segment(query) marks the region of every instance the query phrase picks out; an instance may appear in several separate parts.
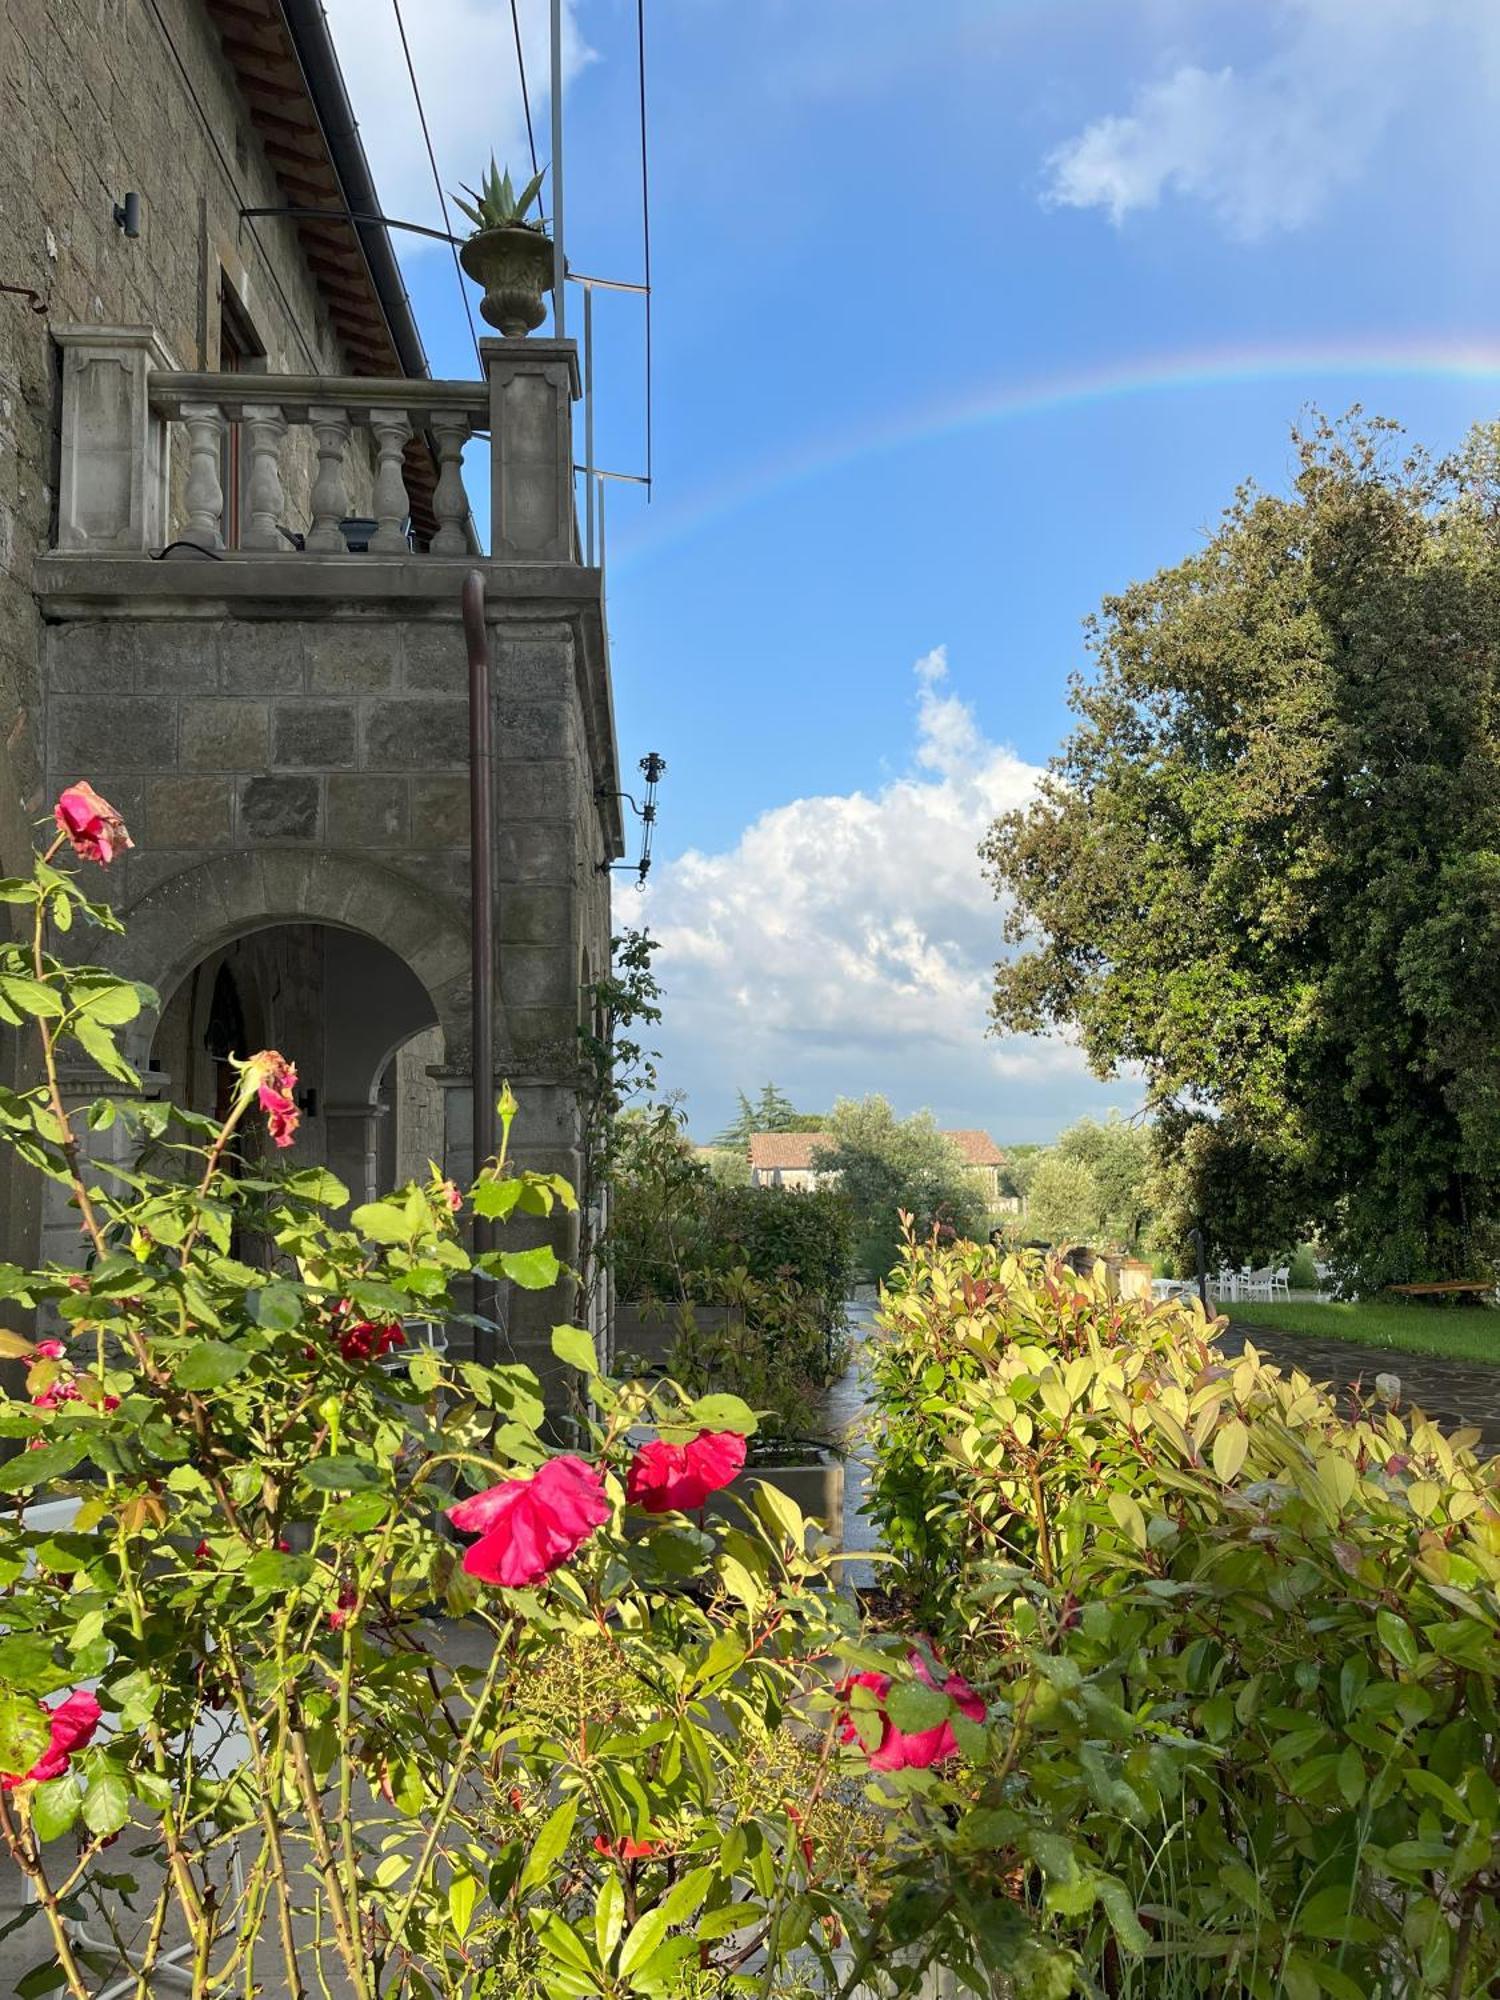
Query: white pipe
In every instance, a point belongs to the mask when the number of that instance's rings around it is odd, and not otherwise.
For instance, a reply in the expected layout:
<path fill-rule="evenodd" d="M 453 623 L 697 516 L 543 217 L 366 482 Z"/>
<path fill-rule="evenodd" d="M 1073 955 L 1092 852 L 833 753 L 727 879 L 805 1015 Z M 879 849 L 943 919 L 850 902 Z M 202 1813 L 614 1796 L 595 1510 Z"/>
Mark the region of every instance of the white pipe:
<path fill-rule="evenodd" d="M 584 349 L 586 508 L 587 530 L 587 564 L 593 568 L 595 560 L 595 460 L 593 365 L 592 288 L 590 284 L 584 286 L 583 345 Z"/>

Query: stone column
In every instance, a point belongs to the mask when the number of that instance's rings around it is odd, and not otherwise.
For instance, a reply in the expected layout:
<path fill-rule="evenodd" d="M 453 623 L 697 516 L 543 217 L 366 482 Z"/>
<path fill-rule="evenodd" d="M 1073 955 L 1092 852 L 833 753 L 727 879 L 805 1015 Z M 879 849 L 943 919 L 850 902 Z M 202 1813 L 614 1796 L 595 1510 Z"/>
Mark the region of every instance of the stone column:
<path fill-rule="evenodd" d="M 353 1206 L 376 1199 L 381 1192 L 380 1177 L 381 1129 L 389 1108 L 375 1101 L 349 1104 L 327 1103 L 322 1107 L 326 1126 L 326 1164 L 350 1190 Z"/>
<path fill-rule="evenodd" d="M 148 382 L 152 369 L 170 369 L 172 359 L 149 327 L 64 325 L 51 329 L 63 356 L 61 449 L 58 506 L 58 547 L 64 550 L 96 550 L 116 554 L 141 553 L 160 545 L 164 532 L 168 462 L 167 426 L 149 411 Z"/>
<path fill-rule="evenodd" d="M 580 394 L 576 349 L 572 342 L 484 338 L 480 345 L 490 389 L 492 555 L 496 561 L 572 563 L 578 560 L 573 481 L 571 403 Z"/>

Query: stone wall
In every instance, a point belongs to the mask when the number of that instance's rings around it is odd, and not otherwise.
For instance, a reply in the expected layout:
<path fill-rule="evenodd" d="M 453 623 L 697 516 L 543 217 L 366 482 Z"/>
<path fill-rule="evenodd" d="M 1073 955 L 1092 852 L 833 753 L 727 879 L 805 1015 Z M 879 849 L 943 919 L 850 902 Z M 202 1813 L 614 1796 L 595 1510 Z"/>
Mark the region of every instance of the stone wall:
<path fill-rule="evenodd" d="M 251 234 L 238 210 L 285 200 L 200 0 L 0 0 L 0 280 L 32 288 L 47 307 L 39 316 L 15 293 L 0 294 L 0 869 L 9 872 L 25 862 L 36 817 L 44 810 L 39 614 L 32 592 L 32 560 L 50 543 L 58 454 L 59 354 L 49 329 L 67 323 L 154 326 L 179 368 L 218 367 L 220 278 L 227 278 L 267 350 L 268 367 L 338 373 L 348 367 L 291 225 L 266 219 Z M 37 1227 L 32 1176 L 0 1175 L 0 1252 L 25 1244 Z M 285 470 L 294 503 L 305 507 L 311 447 L 290 442 Z M 141 234 L 128 240 L 114 222 L 114 206 L 129 190 L 141 195 Z M 9 1038 L 0 1047 L 0 1081 L 26 1082 Z"/>

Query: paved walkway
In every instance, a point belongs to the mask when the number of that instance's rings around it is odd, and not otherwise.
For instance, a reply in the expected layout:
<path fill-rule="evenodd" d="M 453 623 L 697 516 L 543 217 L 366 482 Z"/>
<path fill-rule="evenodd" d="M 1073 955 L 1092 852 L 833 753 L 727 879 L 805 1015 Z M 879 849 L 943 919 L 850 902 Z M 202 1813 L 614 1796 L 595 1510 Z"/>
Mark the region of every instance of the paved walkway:
<path fill-rule="evenodd" d="M 1299 1367 L 1316 1381 L 1339 1389 L 1359 1382 L 1369 1388 L 1381 1373 L 1396 1375 L 1402 1383 L 1403 1404 L 1418 1407 L 1447 1430 L 1470 1427 L 1480 1430 L 1482 1453 L 1500 1455 L 1500 1367 L 1433 1356 L 1414 1355 L 1387 1348 L 1366 1347 L 1336 1339 L 1298 1335 L 1263 1327 L 1231 1325 L 1219 1338 L 1226 1355 L 1239 1355 L 1248 1338 L 1262 1355 L 1283 1368 Z"/>

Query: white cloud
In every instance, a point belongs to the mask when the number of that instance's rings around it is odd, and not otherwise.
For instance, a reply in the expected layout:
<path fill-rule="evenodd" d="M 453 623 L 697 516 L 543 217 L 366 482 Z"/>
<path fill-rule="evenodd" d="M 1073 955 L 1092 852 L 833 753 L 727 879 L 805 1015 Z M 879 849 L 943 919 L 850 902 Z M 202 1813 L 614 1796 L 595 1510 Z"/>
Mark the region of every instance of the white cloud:
<path fill-rule="evenodd" d="M 623 906 L 616 920 L 646 922 L 662 943 L 658 969 L 666 994 L 663 1083 L 687 1088 L 695 1133 L 705 1136 L 727 1119 L 735 1091 L 773 1079 L 807 1107 L 822 1108 L 835 1096 L 882 1091 L 903 1111 L 930 1106 L 945 1124 L 988 1125 L 1001 1137 L 1048 1136 L 1083 1110 L 1135 1098 L 1132 1087 L 1092 1085 L 1078 1050 L 1063 1040 L 985 1037 L 991 970 L 1000 942 L 1001 912 L 981 871 L 976 849 L 992 817 L 1029 797 L 1039 773 L 1010 750 L 986 740 L 969 705 L 951 691 L 943 648 L 916 662 L 916 729 L 912 770 L 874 791 L 806 798 L 765 811 L 725 853 L 691 851 L 659 868 L 640 913 Z"/>
<path fill-rule="evenodd" d="M 529 175 L 529 155 L 510 10 L 506 0 L 408 0 L 402 12 L 446 194 L 478 180 L 493 151 L 500 164 Z M 387 0 L 325 0 L 341 65 L 385 213 L 439 229 L 442 219 L 394 14 Z M 549 0 L 521 0 L 519 9 L 533 122 L 540 162 L 549 160 Z M 565 0 L 563 47 L 565 84 L 592 58 L 578 25 L 576 0 Z M 422 238 L 403 234 L 397 245 L 407 255 L 422 246 Z M 458 234 L 467 226 L 461 215 L 451 217 Z"/>
<path fill-rule="evenodd" d="M 1246 241 L 1306 225 L 1361 174 L 1396 111 L 1417 87 L 1416 71 L 1440 31 L 1474 32 L 1479 56 L 1494 25 L 1488 9 L 1468 0 L 1276 0 L 1260 18 L 1273 24 L 1274 45 L 1262 59 L 1242 67 L 1181 63 L 1163 78 L 1139 87 L 1127 113 L 1102 116 L 1049 155 L 1046 199 L 1056 205 L 1103 208 L 1117 224 L 1134 211 L 1154 208 L 1169 194 L 1201 201 L 1231 234 Z"/>

